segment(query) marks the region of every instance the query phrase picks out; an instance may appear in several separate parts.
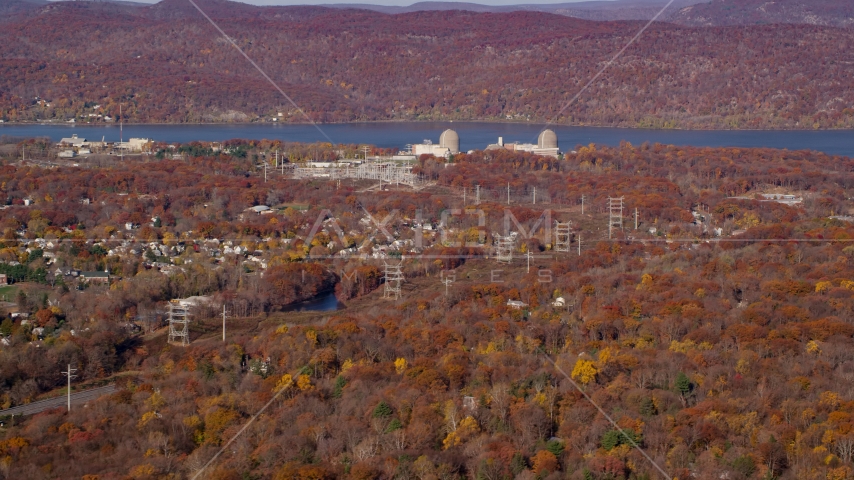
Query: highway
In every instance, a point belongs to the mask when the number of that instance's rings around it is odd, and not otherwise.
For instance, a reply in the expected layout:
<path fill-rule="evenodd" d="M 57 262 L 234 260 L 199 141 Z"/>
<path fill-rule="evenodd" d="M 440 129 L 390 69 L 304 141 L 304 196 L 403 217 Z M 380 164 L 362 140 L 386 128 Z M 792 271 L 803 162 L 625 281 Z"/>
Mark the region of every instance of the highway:
<path fill-rule="evenodd" d="M 3 410 L 0 410 L 0 416 L 19 415 L 29 415 L 39 413 L 43 411 L 59 407 L 65 407 L 67 404 L 67 396 L 61 396 L 37 401 Z M 92 400 L 113 393 L 117 390 L 114 384 L 91 389 L 71 394 L 71 399 L 72 407 L 83 405 Z"/>

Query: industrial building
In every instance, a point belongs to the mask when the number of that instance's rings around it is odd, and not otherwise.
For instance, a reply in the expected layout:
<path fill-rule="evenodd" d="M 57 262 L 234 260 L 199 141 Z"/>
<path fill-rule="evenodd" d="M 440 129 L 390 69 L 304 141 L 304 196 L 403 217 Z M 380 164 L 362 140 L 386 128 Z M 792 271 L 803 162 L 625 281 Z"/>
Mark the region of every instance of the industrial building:
<path fill-rule="evenodd" d="M 79 137 L 75 133 L 70 137 L 62 138 L 57 145 L 67 149 L 59 156 L 65 158 L 71 158 L 77 155 L 85 155 L 95 151 L 100 151 L 111 146 L 113 150 L 117 151 L 132 152 L 149 152 L 153 144 L 153 140 L 146 138 L 131 138 L 127 141 L 110 143 L 106 142 L 103 137 L 101 141 L 94 141 Z M 72 152 L 72 154 L 67 153 Z"/>
<path fill-rule="evenodd" d="M 62 138 L 57 145 L 62 146 L 81 147 L 89 145 L 89 142 L 85 138 L 81 138 L 76 134 L 74 134 L 70 137 Z"/>
<path fill-rule="evenodd" d="M 537 144 L 523 143 L 504 143 L 503 137 L 499 137 L 497 144 L 491 144 L 486 147 L 486 151 L 493 150 L 504 149 L 519 152 L 529 152 L 537 155 L 548 156 L 558 158 L 560 154 L 557 135 L 550 129 L 546 129 L 539 134 Z"/>
<path fill-rule="evenodd" d="M 443 132 L 440 136 L 438 145 L 434 144 L 431 140 L 425 140 L 420 144 L 412 144 L 410 150 L 412 155 L 418 156 L 426 154 L 438 157 L 447 157 L 450 155 L 460 153 L 460 141 L 459 136 L 456 131 L 449 129 Z"/>
<path fill-rule="evenodd" d="M 115 142 L 115 148 L 120 150 L 124 150 L 132 152 L 142 152 L 150 150 L 152 142 L 152 140 L 145 138 L 131 138 L 126 142 Z"/>

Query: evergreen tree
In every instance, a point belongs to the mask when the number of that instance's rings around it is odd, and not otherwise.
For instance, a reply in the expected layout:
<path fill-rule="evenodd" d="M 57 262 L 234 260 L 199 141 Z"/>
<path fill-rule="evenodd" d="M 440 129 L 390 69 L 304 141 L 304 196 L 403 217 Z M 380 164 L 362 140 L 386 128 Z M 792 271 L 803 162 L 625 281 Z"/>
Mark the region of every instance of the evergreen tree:
<path fill-rule="evenodd" d="M 333 390 L 332 395 L 335 398 L 341 398 L 343 395 L 343 389 L 346 384 L 346 379 L 342 376 L 339 375 L 336 379 Z"/>
<path fill-rule="evenodd" d="M 683 406 L 687 406 L 687 401 L 693 389 L 693 385 L 691 384 L 690 380 L 684 372 L 680 372 L 677 377 L 675 383 L 676 389 L 680 396 Z"/>
<path fill-rule="evenodd" d="M 373 418 L 385 418 L 391 416 L 393 412 L 392 408 L 386 402 L 382 401 L 375 407 L 372 414 Z"/>

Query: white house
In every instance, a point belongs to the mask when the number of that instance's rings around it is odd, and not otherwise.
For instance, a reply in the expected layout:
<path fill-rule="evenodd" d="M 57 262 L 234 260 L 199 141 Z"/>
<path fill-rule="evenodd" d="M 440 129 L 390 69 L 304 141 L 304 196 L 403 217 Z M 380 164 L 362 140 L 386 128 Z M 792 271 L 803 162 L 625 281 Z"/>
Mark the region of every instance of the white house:
<path fill-rule="evenodd" d="M 246 210 L 250 210 L 256 213 L 261 214 L 270 210 L 272 209 L 269 206 L 265 205 L 258 205 L 249 208 Z"/>
<path fill-rule="evenodd" d="M 507 304 L 506 305 L 511 308 L 519 310 L 528 306 L 529 305 L 525 303 L 520 301 L 514 300 L 508 300 Z"/>

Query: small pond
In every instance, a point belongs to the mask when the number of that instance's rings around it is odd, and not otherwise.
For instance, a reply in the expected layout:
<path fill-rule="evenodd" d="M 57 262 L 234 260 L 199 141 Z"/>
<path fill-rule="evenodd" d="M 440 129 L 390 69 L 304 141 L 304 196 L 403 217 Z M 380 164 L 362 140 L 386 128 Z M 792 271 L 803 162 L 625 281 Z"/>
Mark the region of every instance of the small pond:
<path fill-rule="evenodd" d="M 289 305 L 284 308 L 284 311 L 296 312 L 311 311 L 334 311 L 343 308 L 343 304 L 339 302 L 339 301 L 333 292 L 328 292 L 306 301 Z"/>

